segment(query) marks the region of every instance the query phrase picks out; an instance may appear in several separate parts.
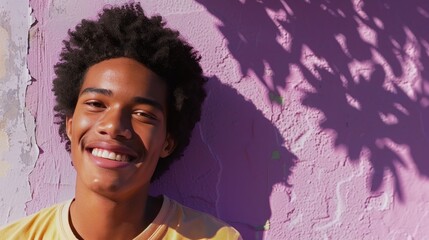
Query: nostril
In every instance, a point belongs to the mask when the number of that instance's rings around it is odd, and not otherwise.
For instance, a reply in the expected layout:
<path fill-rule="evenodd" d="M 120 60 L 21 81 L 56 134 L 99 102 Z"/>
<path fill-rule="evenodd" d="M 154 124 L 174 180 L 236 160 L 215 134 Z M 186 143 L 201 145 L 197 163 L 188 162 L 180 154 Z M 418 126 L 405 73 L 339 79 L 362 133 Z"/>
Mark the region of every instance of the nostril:
<path fill-rule="evenodd" d="M 106 135 L 109 133 L 107 131 L 101 130 L 98 132 L 102 135 Z"/>
<path fill-rule="evenodd" d="M 124 138 L 128 140 L 132 138 L 132 131 L 129 129 L 112 129 L 104 130 L 102 129 L 97 132 L 102 135 L 108 135 L 112 138 L 120 138 L 120 137 Z"/>

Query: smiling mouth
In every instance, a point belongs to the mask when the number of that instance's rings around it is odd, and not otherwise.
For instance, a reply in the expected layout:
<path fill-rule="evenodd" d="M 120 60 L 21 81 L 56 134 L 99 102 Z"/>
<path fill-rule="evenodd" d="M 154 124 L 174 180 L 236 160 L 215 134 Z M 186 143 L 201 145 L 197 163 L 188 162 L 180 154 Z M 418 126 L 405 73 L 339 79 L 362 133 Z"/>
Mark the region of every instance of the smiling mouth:
<path fill-rule="evenodd" d="M 94 148 L 93 150 L 92 148 L 91 154 L 94 156 L 103 158 L 115 161 L 124 162 L 130 162 L 130 156 L 129 156 L 125 154 L 121 154 L 109 151 L 104 149 Z"/>

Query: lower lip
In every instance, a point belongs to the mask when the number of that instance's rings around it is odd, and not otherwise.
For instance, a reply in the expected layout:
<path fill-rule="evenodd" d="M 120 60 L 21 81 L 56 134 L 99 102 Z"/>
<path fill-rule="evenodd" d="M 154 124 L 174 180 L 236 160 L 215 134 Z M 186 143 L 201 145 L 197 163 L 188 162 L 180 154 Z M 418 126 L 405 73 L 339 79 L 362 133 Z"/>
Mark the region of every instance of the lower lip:
<path fill-rule="evenodd" d="M 132 164 L 128 162 L 126 162 L 116 161 L 100 157 L 93 156 L 90 152 L 90 156 L 93 161 L 98 167 L 112 169 L 123 168 L 128 166 Z"/>

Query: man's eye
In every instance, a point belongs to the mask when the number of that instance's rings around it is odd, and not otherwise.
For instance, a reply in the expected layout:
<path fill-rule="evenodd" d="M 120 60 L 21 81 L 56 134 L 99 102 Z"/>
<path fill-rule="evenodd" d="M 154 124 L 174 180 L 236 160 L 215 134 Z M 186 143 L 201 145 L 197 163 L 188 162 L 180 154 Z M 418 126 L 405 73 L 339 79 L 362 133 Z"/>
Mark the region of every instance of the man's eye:
<path fill-rule="evenodd" d="M 85 103 L 87 105 L 93 108 L 104 108 L 104 104 L 100 102 L 96 101 L 89 101 Z"/>
<path fill-rule="evenodd" d="M 142 111 L 137 111 L 134 113 L 138 118 L 145 119 L 156 120 L 156 116 L 155 116 L 152 114 Z"/>

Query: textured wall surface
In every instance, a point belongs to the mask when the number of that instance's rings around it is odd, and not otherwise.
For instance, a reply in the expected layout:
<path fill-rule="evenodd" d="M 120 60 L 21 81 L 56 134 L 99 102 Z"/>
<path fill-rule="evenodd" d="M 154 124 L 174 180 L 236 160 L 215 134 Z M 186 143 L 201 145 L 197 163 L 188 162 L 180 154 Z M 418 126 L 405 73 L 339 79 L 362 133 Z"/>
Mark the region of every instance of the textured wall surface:
<path fill-rule="evenodd" d="M 213 214 L 236 227 L 246 239 L 429 239 L 429 37 L 429 4 L 424 0 L 338 0 L 334 1 L 240 0 L 159 0 L 141 2 L 148 15 L 159 14 L 164 16 L 169 26 L 178 29 L 188 41 L 200 51 L 203 67 L 210 80 L 207 86 L 208 93 L 201 122 L 195 128 L 191 144 L 182 160 L 175 163 L 169 172 L 153 185 L 152 194 L 163 193 L 187 205 Z M 68 29 L 73 27 L 83 18 L 93 18 L 104 5 L 125 2 L 117 0 L 72 1 L 58 0 L 0 1 L 0 192 L 0 225 L 60 201 L 73 197 L 75 173 L 58 135 L 52 110 L 54 98 L 50 92 L 54 66 Z"/>
<path fill-rule="evenodd" d="M 31 83 L 31 78 L 27 66 L 28 30 L 32 22 L 28 1 L 22 0 L 2 0 L 0 3 L 0 225 L 4 225 L 7 221 L 26 215 L 26 202 L 32 200 L 31 188 L 31 184 L 28 180 L 28 176 L 33 169 L 37 158 L 37 147 L 35 141 L 35 129 L 34 118 L 25 107 L 25 98 L 27 86 Z"/>

